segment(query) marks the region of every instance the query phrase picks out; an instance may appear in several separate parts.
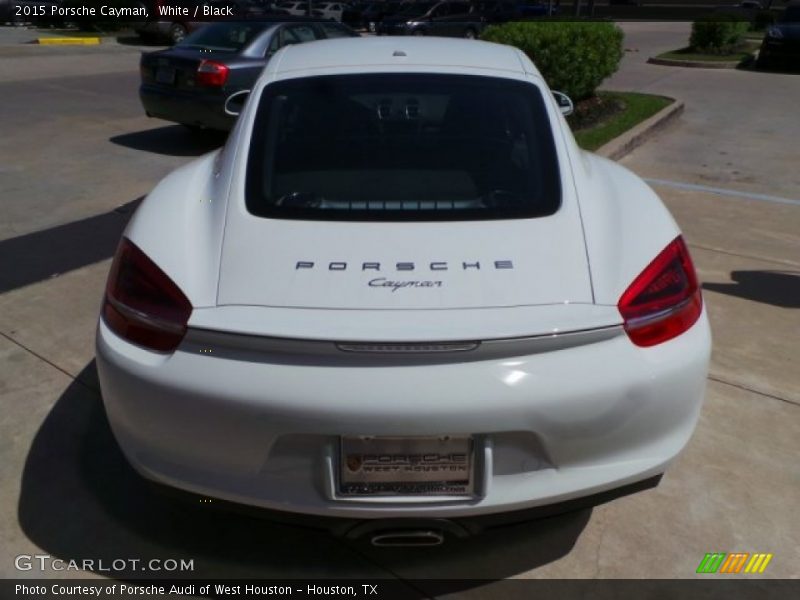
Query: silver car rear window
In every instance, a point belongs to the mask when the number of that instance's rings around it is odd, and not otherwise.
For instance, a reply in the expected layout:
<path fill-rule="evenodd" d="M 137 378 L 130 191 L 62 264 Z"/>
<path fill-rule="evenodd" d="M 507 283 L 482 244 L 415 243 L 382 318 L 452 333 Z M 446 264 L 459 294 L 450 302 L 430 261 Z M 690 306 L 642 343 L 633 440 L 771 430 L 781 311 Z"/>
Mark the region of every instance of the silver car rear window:
<path fill-rule="evenodd" d="M 189 35 L 175 46 L 179 48 L 196 49 L 217 52 L 228 52 L 235 53 L 240 51 L 246 46 L 261 32 L 270 25 L 256 22 L 219 22 L 203 26 Z"/>

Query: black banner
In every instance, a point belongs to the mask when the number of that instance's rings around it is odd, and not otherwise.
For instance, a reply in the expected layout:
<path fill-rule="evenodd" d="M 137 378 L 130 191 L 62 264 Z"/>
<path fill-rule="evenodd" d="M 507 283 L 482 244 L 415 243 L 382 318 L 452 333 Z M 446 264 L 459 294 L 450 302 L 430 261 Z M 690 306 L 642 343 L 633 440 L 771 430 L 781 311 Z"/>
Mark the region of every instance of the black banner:
<path fill-rule="evenodd" d="M 262 19 L 288 15 L 278 4 L 278 0 L 7 0 L 2 9 L 10 13 L 3 18 L 13 22 L 64 23 L 78 24 L 112 22 L 127 24 L 157 21 L 190 22 L 214 21 L 227 19 L 240 20 Z M 519 10 L 514 20 L 577 20 L 690 21 L 700 18 L 715 17 L 725 20 L 732 18 L 751 22 L 760 19 L 777 17 L 786 5 L 786 0 L 761 0 L 741 6 L 739 0 L 562 0 L 515 0 Z M 308 2 L 309 11 L 320 1 Z"/>
<path fill-rule="evenodd" d="M 245 600 L 336 597 L 383 600 L 411 600 L 442 597 L 457 593 L 460 597 L 499 598 L 503 600 L 530 599 L 559 599 L 614 600 L 626 598 L 661 600 L 699 598 L 706 600 L 781 600 L 800 597 L 800 580 L 767 580 L 733 575 L 689 580 L 559 580 L 521 579 L 493 581 L 489 580 L 402 580 L 381 579 L 299 580 L 173 580 L 139 580 L 129 581 L 68 579 L 52 580 L 0 580 L 0 597 L 4 600 L 28 598 L 38 600 L 72 600 L 92 598 L 103 600 L 139 598 L 150 600 L 160 600 L 197 598 Z"/>

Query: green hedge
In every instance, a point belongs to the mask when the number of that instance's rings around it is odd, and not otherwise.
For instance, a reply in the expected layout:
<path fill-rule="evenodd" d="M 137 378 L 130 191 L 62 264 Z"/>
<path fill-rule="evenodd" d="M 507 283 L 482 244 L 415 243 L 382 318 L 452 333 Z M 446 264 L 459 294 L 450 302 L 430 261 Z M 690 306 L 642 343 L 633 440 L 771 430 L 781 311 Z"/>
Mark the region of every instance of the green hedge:
<path fill-rule="evenodd" d="M 693 25 L 689 43 L 691 48 L 697 51 L 713 53 L 724 53 L 729 52 L 742 44 L 745 34 L 749 28 L 749 23 L 728 15 L 719 15 L 695 21 Z"/>
<path fill-rule="evenodd" d="M 617 70 L 623 53 L 623 32 L 611 22 L 580 23 L 576 22 L 514 22 L 488 27 L 480 37 L 484 40 L 516 46 L 524 52 L 535 64 L 551 88 L 565 93 L 576 101 L 592 96 L 602 81 Z"/>

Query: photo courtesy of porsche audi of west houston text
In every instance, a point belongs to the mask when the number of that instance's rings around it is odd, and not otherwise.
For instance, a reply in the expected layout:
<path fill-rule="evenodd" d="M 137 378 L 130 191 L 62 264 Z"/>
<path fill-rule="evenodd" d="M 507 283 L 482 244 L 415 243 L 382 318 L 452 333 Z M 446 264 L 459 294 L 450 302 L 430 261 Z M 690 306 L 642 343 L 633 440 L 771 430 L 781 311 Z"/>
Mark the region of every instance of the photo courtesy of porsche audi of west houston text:
<path fill-rule="evenodd" d="M 105 5 L 95 6 L 88 5 L 64 6 L 55 3 L 38 5 L 18 4 L 13 6 L 13 14 L 17 17 L 40 18 L 81 18 L 98 17 L 125 18 L 138 17 L 147 18 L 151 16 L 144 5 L 132 6 Z M 206 4 L 197 4 L 190 7 L 178 5 L 158 4 L 156 8 L 157 14 L 152 16 L 189 17 L 195 18 L 234 17 L 233 6 L 216 7 Z"/>
<path fill-rule="evenodd" d="M 484 42 L 427 38 L 344 38 L 287 46 L 273 56 L 247 98 L 231 98 L 227 108 L 240 115 L 225 145 L 168 175 L 141 203 L 123 235 L 111 268 L 97 334 L 97 365 L 108 419 L 126 457 L 143 477 L 195 494 L 283 512 L 353 519 L 368 525 L 384 519 L 445 521 L 546 507 L 656 480 L 686 445 L 697 423 L 704 393 L 712 340 L 693 262 L 676 224 L 653 190 L 627 169 L 578 148 L 563 117 L 572 102 L 549 89 L 532 62 L 516 48 Z"/>
<path fill-rule="evenodd" d="M 269 585 L 253 583 L 232 585 L 216 583 L 212 584 L 163 584 L 149 583 L 145 584 L 123 583 L 96 583 L 92 585 L 77 583 L 60 583 L 47 585 L 29 584 L 15 584 L 15 596 L 43 597 L 47 595 L 70 597 L 83 596 L 105 598 L 117 596 L 128 598 L 135 597 L 152 598 L 150 597 L 173 596 L 177 597 L 213 594 L 217 597 L 226 596 L 288 596 L 295 593 L 311 596 L 343 595 L 352 597 L 359 595 L 370 596 L 379 594 L 380 584 L 329 585 L 310 584 L 302 585 Z"/>

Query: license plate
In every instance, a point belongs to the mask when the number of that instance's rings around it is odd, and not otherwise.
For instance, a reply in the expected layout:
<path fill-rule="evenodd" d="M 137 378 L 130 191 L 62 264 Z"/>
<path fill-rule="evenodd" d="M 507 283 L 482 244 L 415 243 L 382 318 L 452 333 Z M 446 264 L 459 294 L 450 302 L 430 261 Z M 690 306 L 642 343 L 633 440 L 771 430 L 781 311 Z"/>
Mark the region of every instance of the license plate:
<path fill-rule="evenodd" d="M 156 82 L 164 84 L 173 84 L 175 80 L 175 69 L 171 67 L 158 67 L 156 74 Z"/>
<path fill-rule="evenodd" d="M 411 496 L 440 495 L 471 496 L 473 492 L 473 442 L 470 436 L 399 437 L 343 436 L 340 445 L 340 493 L 344 495 L 382 495 Z"/>

